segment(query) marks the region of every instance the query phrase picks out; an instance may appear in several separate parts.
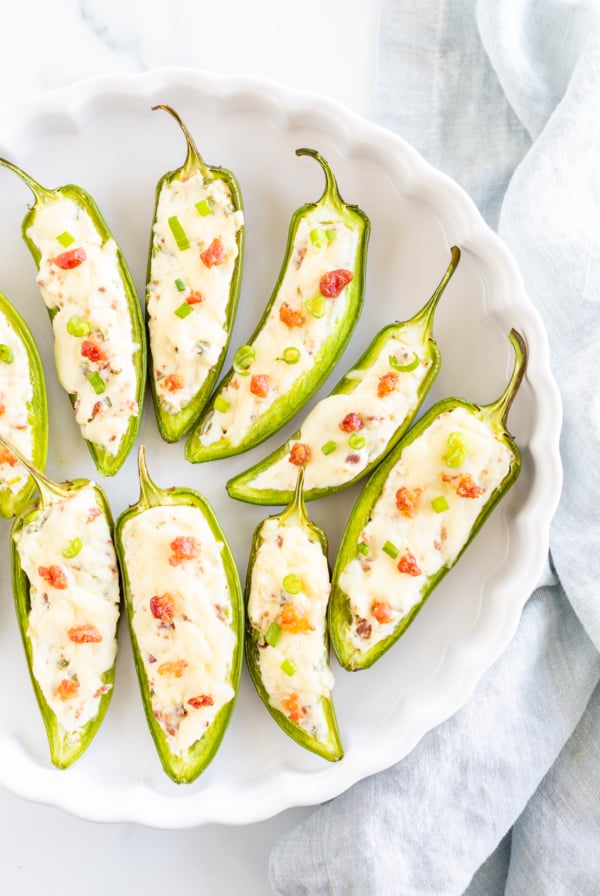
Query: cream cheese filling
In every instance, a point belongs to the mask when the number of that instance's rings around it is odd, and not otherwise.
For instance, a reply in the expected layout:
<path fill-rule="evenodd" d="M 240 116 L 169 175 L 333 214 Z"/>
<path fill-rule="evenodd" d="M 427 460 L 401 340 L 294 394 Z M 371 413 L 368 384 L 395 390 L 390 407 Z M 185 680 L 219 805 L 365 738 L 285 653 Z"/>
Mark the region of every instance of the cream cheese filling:
<path fill-rule="evenodd" d="M 33 449 L 33 436 L 29 416 L 31 403 L 33 399 L 32 373 L 26 348 L 9 320 L 0 310 L 0 343 L 6 346 L 12 353 L 13 358 L 10 363 L 0 362 L 0 435 L 13 445 L 28 459 L 32 461 Z M 7 450 L 0 447 L 0 487 L 8 488 L 14 495 L 22 489 L 29 475 L 25 469 Z"/>

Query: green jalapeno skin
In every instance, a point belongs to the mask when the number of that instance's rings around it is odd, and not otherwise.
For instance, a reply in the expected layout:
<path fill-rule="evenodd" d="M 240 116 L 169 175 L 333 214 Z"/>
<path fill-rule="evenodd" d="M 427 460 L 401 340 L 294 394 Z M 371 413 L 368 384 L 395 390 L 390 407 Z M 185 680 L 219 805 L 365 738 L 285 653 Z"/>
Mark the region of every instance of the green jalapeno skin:
<path fill-rule="evenodd" d="M 297 155 L 309 155 L 322 165 L 326 180 L 325 192 L 317 202 L 307 204 L 296 210 L 292 216 L 283 263 L 271 297 L 259 322 L 247 345 L 240 348 L 248 353 L 242 360 L 242 372 L 231 369 L 221 381 L 186 443 L 185 454 L 189 462 L 197 463 L 232 456 L 248 450 L 271 436 L 287 423 L 311 397 L 330 373 L 343 351 L 356 325 L 362 308 L 366 267 L 366 253 L 370 229 L 369 219 L 360 208 L 343 203 L 332 170 L 318 152 L 303 148 L 296 151 Z M 272 357 L 265 357 L 270 350 L 263 351 L 264 357 L 250 368 L 254 348 L 269 325 L 277 325 L 283 320 L 278 302 L 286 275 L 304 263 L 305 256 L 298 258 L 294 248 L 299 229 L 312 223 L 317 213 L 323 223 L 330 219 L 333 230 L 328 231 L 326 222 L 321 224 L 324 241 L 328 232 L 335 234 L 335 227 L 342 224 L 356 239 L 351 272 L 352 278 L 345 286 L 345 310 L 311 356 L 311 364 L 305 369 L 300 365 L 296 377 L 277 391 L 273 401 L 246 426 L 239 440 L 223 435 L 216 441 L 206 442 L 205 437 L 219 408 L 230 404 L 225 397 L 230 383 L 233 389 L 243 381 L 256 396 L 252 383 L 254 379 L 270 380 L 268 376 L 261 376 L 260 364 L 271 365 L 276 362 L 295 371 L 295 362 L 289 354 L 286 362 L 285 350 L 294 349 L 293 343 L 296 324 L 282 334 L 282 344 L 277 346 Z M 330 271 L 325 267 L 317 288 L 320 294 L 302 295 L 297 311 L 305 321 L 326 316 L 332 306 L 326 304 L 341 300 L 336 297 L 325 298 L 323 277 L 335 275 L 339 270 Z M 311 232 L 310 242 L 317 252 L 320 248 L 312 234 L 320 228 L 315 227 Z"/>
<path fill-rule="evenodd" d="M 245 645 L 246 662 L 252 680 L 260 697 L 271 715 L 284 732 L 301 746 L 330 761 L 337 761 L 344 756 L 334 708 L 331 697 L 321 696 L 320 700 L 326 727 L 326 738 L 318 738 L 310 733 L 298 722 L 294 721 L 283 711 L 272 703 L 261 672 L 260 660 L 261 652 L 271 649 L 264 632 L 253 626 L 250 618 L 249 607 L 254 572 L 259 551 L 264 542 L 266 523 L 277 521 L 279 530 L 291 526 L 299 527 L 309 540 L 318 544 L 326 559 L 327 555 L 327 539 L 322 529 L 308 519 L 302 496 L 303 472 L 301 468 L 295 494 L 291 503 L 280 515 L 270 517 L 258 526 L 254 534 L 246 579 L 245 598 L 247 619 Z M 329 652 L 329 636 L 325 625 L 323 646 L 326 657 Z M 273 590 L 281 586 L 281 582 L 272 582 Z M 293 691 L 293 672 L 289 686 Z M 298 633 L 297 638 L 305 637 Z"/>
<path fill-rule="evenodd" d="M 396 643 L 416 616 L 433 590 L 458 560 L 497 504 L 515 482 L 520 472 L 521 460 L 519 449 L 506 427 L 508 411 L 524 375 L 527 361 L 526 345 L 519 333 L 512 329 L 509 338 L 515 351 L 515 366 L 503 394 L 491 405 L 481 406 L 456 398 L 445 399 L 433 406 L 407 434 L 366 483 L 350 515 L 343 536 L 333 575 L 328 621 L 334 651 L 343 667 L 350 671 L 368 668 Z M 353 612 L 351 600 L 340 582 L 344 573 L 354 561 L 366 562 L 368 570 L 378 563 L 390 563 L 390 557 L 400 556 L 398 571 L 390 566 L 390 573 L 398 578 L 390 578 L 388 593 L 402 588 L 402 580 L 418 573 L 410 568 L 410 558 L 415 559 L 414 555 L 405 553 L 405 545 L 386 542 L 381 551 L 375 546 L 373 553 L 364 540 L 366 527 L 375 516 L 376 508 L 396 471 L 403 470 L 408 479 L 408 460 L 403 466 L 403 455 L 410 446 L 427 446 L 427 437 L 440 416 L 458 409 L 477 419 L 499 445 L 508 450 L 510 459 L 507 472 L 486 498 L 466 537 L 459 544 L 455 554 L 422 582 L 415 603 L 397 620 L 389 633 L 362 651 L 357 645 L 355 635 L 370 638 L 372 618 L 361 617 Z M 452 456 L 452 448 L 448 448 L 445 474 L 458 480 L 464 458 Z M 449 508 L 445 499 L 435 507 L 436 498 L 431 503 L 436 514 Z M 399 513 L 412 516 L 410 505 L 397 504 Z M 362 620 L 365 624 L 363 636 L 357 630 Z M 456 490 L 466 498 L 473 496 Z M 396 503 L 399 499 L 400 489 L 396 494 Z M 414 515 L 420 513 L 418 504 Z M 465 486 L 470 476 L 464 478 Z"/>
<path fill-rule="evenodd" d="M 124 463 L 137 437 L 141 422 L 146 374 L 146 342 L 143 318 L 139 301 L 133 280 L 126 261 L 116 242 L 116 270 L 123 287 L 128 314 L 126 323 L 131 329 L 132 342 L 135 347 L 131 357 L 135 374 L 135 401 L 138 411 L 130 414 L 128 425 L 120 440 L 118 450 L 113 454 L 101 443 L 85 440 L 97 470 L 104 476 L 114 476 Z M 23 238 L 39 270 L 42 257 L 41 249 L 29 235 L 28 230 L 35 222 L 38 212 L 48 205 L 69 199 L 83 210 L 88 213 L 102 246 L 114 238 L 94 199 L 83 188 L 71 184 L 50 190 L 40 185 L 27 173 L 11 162 L 0 158 L 0 164 L 16 174 L 31 189 L 35 200 L 23 219 L 22 228 Z M 59 308 L 47 308 L 50 319 L 53 322 Z M 78 398 L 77 394 L 69 394 L 70 403 L 75 409 Z"/>
<path fill-rule="evenodd" d="M 146 718 L 164 772 L 176 783 L 189 783 L 196 779 L 214 758 L 230 720 L 237 697 L 242 662 L 244 617 L 242 592 L 236 565 L 229 545 L 211 506 L 203 496 L 189 488 L 160 488 L 149 478 L 143 445 L 139 450 L 140 499 L 119 517 L 116 524 L 115 543 L 121 569 L 126 612 L 132 644 L 135 665 Z M 228 624 L 236 639 L 226 681 L 233 688 L 234 696 L 219 709 L 203 735 L 182 753 L 175 752 L 171 747 L 164 731 L 155 714 L 150 685 L 134 623 L 135 603 L 128 567 L 128 558 L 124 543 L 124 535 L 127 524 L 137 516 L 156 507 L 193 507 L 200 511 L 216 541 L 220 544 L 222 561 L 231 603 L 231 617 Z"/>
<path fill-rule="evenodd" d="M 13 594 L 17 619 L 32 684 L 48 739 L 51 761 L 58 769 L 67 769 L 86 751 L 101 725 L 112 699 L 115 671 L 115 664 L 103 672 L 100 678 L 104 691 L 100 697 L 96 714 L 79 729 L 71 732 L 63 727 L 48 702 L 41 686 L 34 673 L 34 651 L 28 632 L 31 608 L 30 583 L 22 565 L 18 547 L 22 531 L 52 504 L 63 501 L 92 484 L 98 508 L 106 521 L 112 540 L 113 524 L 111 512 L 106 496 L 100 487 L 86 479 L 77 479 L 63 483 L 55 483 L 33 467 L 28 467 L 40 493 L 15 519 L 12 526 L 10 547 Z M 7 447 L 17 456 L 16 449 L 6 443 Z M 26 459 L 19 455 L 19 460 L 26 466 Z M 114 639 L 117 643 L 117 631 L 115 627 Z"/>
<path fill-rule="evenodd" d="M 199 389 L 179 411 L 171 411 L 160 392 L 155 372 L 162 364 L 154 349 L 148 309 L 155 286 L 152 272 L 153 262 L 161 250 L 154 234 L 162 191 L 170 189 L 174 184 L 186 181 L 198 173 L 202 175 L 204 186 L 221 180 L 230 195 L 232 212 L 243 212 L 242 194 L 238 181 L 233 172 L 220 166 L 209 166 L 204 162 L 190 133 L 178 114 L 169 106 L 162 104 L 152 108 L 165 110 L 175 118 L 184 134 L 187 145 L 187 155 L 183 165 L 177 169 L 166 173 L 157 184 L 153 224 L 148 261 L 146 300 L 146 322 L 148 330 L 149 360 L 149 377 L 158 427 L 163 440 L 171 443 L 180 440 L 195 423 L 205 406 L 221 371 L 229 343 L 238 305 L 242 275 L 245 230 L 243 223 L 236 232 L 237 255 L 235 259 L 230 280 L 223 324 L 225 340 L 216 361 L 207 371 L 206 376 Z M 183 349 L 177 345 L 177 357 L 181 361 Z M 203 313 L 201 304 L 197 310 L 190 309 L 190 313 Z M 192 293 L 195 288 L 193 283 L 187 283 L 187 287 Z M 181 302 L 185 303 L 185 292 L 181 292 Z M 194 365 L 194 358 L 189 358 L 189 363 Z M 203 295 L 203 300 L 210 300 L 209 296 Z M 172 284 L 157 284 L 162 287 Z"/>
<path fill-rule="evenodd" d="M 26 404 L 28 426 L 31 432 L 32 442 L 31 463 L 38 469 L 43 469 L 46 462 L 48 442 L 48 421 L 47 396 L 44 373 L 39 351 L 28 325 L 6 296 L 0 293 L 0 314 L 24 349 L 28 369 L 26 374 L 32 390 L 31 400 Z M 35 490 L 35 482 L 30 475 L 19 490 L 15 492 L 5 483 L 0 483 L 0 517 L 9 518 L 17 515 L 30 500 Z M 5 430 L 4 435 L 12 442 L 10 431 Z M 0 361 L 0 378 L 3 372 L 3 363 Z M 10 364 L 18 364 L 19 360 L 15 357 Z M 5 397 L 10 404 L 11 395 Z"/>
<path fill-rule="evenodd" d="M 422 377 L 415 398 L 385 444 L 378 447 L 371 459 L 353 475 L 350 466 L 345 479 L 338 482 L 306 487 L 303 498 L 308 501 L 331 495 L 353 484 L 368 475 L 399 441 L 412 422 L 440 370 L 441 356 L 439 349 L 431 334 L 436 307 L 460 260 L 460 250 L 454 246 L 451 251 L 451 261 L 442 279 L 430 299 L 410 320 L 391 324 L 379 331 L 365 352 L 334 388 L 327 398 L 323 399 L 287 441 L 258 463 L 229 480 L 227 490 L 231 497 L 249 503 L 265 505 L 287 504 L 293 497 L 293 491 L 256 484 L 259 475 L 262 479 L 275 467 L 289 458 L 293 443 L 308 444 L 311 454 L 306 466 L 305 478 L 309 476 L 312 464 L 321 461 L 324 453 L 333 454 L 343 463 L 343 457 L 353 450 L 348 445 L 348 436 L 341 432 L 338 424 L 332 433 L 323 434 L 321 427 L 319 441 L 314 444 L 303 435 L 307 421 L 323 413 L 323 419 L 341 419 L 344 414 L 335 400 L 330 401 L 332 396 L 352 394 L 369 376 L 392 339 L 414 347 Z M 385 405 L 375 411 L 377 384 L 373 382 L 373 394 L 363 393 L 351 410 L 360 414 L 362 419 L 373 413 L 386 414 Z M 388 372 L 396 381 L 410 373 L 413 365 L 408 363 L 405 373 L 389 366 Z M 382 368 L 382 380 L 387 377 Z M 330 435 L 333 442 L 326 442 Z"/>

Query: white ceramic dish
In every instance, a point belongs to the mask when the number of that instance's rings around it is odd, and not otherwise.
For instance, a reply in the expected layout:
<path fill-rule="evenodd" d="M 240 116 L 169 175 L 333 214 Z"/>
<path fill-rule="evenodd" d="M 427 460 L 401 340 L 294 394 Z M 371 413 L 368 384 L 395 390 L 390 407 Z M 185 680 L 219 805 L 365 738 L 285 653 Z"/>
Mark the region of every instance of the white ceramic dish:
<path fill-rule="evenodd" d="M 334 766 L 304 751 L 282 733 L 264 709 L 245 673 L 233 720 L 215 761 L 193 785 L 178 787 L 164 776 L 145 724 L 124 625 L 113 701 L 104 725 L 86 754 L 67 772 L 53 769 L 25 664 L 13 610 L 8 569 L 8 522 L 0 525 L 0 783 L 13 792 L 93 820 L 130 821 L 174 829 L 206 822 L 244 823 L 264 819 L 292 805 L 319 803 L 405 756 L 425 733 L 457 710 L 513 636 L 525 601 L 539 578 L 547 554 L 549 524 L 559 497 L 561 475 L 558 445 L 561 414 L 558 392 L 551 375 L 545 333 L 507 249 L 483 222 L 472 202 L 456 184 L 426 164 L 408 144 L 331 102 L 262 83 L 176 71 L 96 79 L 28 103 L 1 120 L 0 151 L 49 187 L 75 182 L 92 192 L 123 248 L 143 296 L 147 248 L 156 180 L 184 160 L 184 142 L 172 119 L 149 108 L 164 101 L 180 110 L 208 163 L 226 165 L 237 173 L 245 197 L 247 246 L 241 302 L 231 349 L 245 341 L 272 290 L 285 246 L 289 216 L 298 205 L 321 196 L 322 172 L 312 160 L 294 156 L 297 146 L 317 147 L 333 166 L 344 198 L 363 207 L 372 221 L 365 311 L 348 350 L 321 394 L 325 393 L 386 322 L 410 317 L 430 294 L 447 264 L 451 244 L 462 247 L 462 262 L 438 309 L 435 331 L 444 362 L 429 402 L 454 393 L 484 404 L 500 393 L 514 359 L 505 335 L 513 325 L 525 335 L 531 352 L 528 372 L 508 422 L 523 451 L 523 474 L 453 572 L 445 579 L 399 644 L 368 672 L 348 673 L 336 667 L 335 700 L 346 756 Z M 30 195 L 8 171 L 0 171 L 2 190 L 0 289 L 16 303 L 33 329 L 45 361 L 51 410 L 49 473 L 57 478 L 96 476 L 54 372 L 49 324 L 34 282 L 34 264 L 20 237 L 20 224 Z M 281 434 L 249 454 L 207 465 L 191 466 L 183 459 L 183 446 L 161 443 L 148 397 L 141 431 L 154 477 L 162 486 L 187 484 L 204 492 L 216 508 L 244 575 L 252 530 L 268 511 L 229 500 L 223 483 L 280 442 Z M 312 516 L 329 534 L 332 559 L 358 488 L 308 506 Z M 116 479 L 103 481 L 116 516 L 139 496 L 134 453 Z"/>

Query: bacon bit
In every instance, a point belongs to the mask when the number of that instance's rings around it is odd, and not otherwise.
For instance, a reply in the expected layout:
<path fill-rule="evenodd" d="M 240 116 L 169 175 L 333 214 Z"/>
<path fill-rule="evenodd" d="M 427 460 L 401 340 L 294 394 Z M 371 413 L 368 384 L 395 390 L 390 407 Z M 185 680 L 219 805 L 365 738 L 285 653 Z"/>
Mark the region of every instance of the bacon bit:
<path fill-rule="evenodd" d="M 177 728 L 173 725 L 169 717 L 159 710 L 154 710 L 153 714 L 156 719 L 162 726 L 167 733 L 171 736 L 175 736 L 177 732 Z"/>
<path fill-rule="evenodd" d="M 149 654 L 148 657 L 148 663 L 152 664 L 156 662 L 157 661 L 156 657 L 152 654 Z"/>
<path fill-rule="evenodd" d="M 93 362 L 108 361 L 108 357 L 103 347 L 97 343 L 91 340 L 83 340 L 81 344 L 81 355 Z"/>
<path fill-rule="evenodd" d="M 7 449 L 1 445 L 0 450 L 0 464 L 7 464 L 13 468 L 17 463 L 17 458 Z"/>
<path fill-rule="evenodd" d="M 267 397 L 269 385 L 269 377 L 266 375 L 259 374 L 257 375 L 252 375 L 250 383 L 250 392 L 255 395 L 261 398 Z"/>
<path fill-rule="evenodd" d="M 151 599 L 149 604 L 152 615 L 166 625 L 171 625 L 175 611 L 175 606 L 173 597 L 168 592 L 161 595 L 154 595 Z"/>
<path fill-rule="evenodd" d="M 402 485 L 396 492 L 396 507 L 403 515 L 409 518 L 413 518 L 416 510 L 418 499 L 422 491 L 420 488 L 410 489 Z"/>
<path fill-rule="evenodd" d="M 67 633 L 70 640 L 75 643 L 79 644 L 90 643 L 100 643 L 103 639 L 102 635 L 94 625 L 89 624 L 79 626 L 70 628 Z"/>
<path fill-rule="evenodd" d="M 98 401 L 93 405 L 92 412 L 92 420 L 99 414 L 103 411 L 106 406 L 102 401 Z"/>
<path fill-rule="evenodd" d="M 378 383 L 377 394 L 379 398 L 383 398 L 392 392 L 396 390 L 399 375 L 393 372 L 388 372 L 380 378 Z"/>
<path fill-rule="evenodd" d="M 85 261 L 86 261 L 87 257 L 85 250 L 80 247 L 62 253 L 49 261 L 63 270 L 68 270 L 76 268 Z"/>
<path fill-rule="evenodd" d="M 302 443 L 296 442 L 292 446 L 288 460 L 291 463 L 297 466 L 301 466 L 309 460 L 310 460 L 312 452 L 310 446 Z"/>
<path fill-rule="evenodd" d="M 158 674 L 163 675 L 167 674 L 172 675 L 176 678 L 181 678 L 188 665 L 187 660 L 181 659 L 183 660 L 169 661 L 161 664 L 157 669 Z"/>
<path fill-rule="evenodd" d="M 185 300 L 186 304 L 190 305 L 194 305 L 202 303 L 205 300 L 202 294 L 198 292 L 191 292 L 189 296 Z"/>
<path fill-rule="evenodd" d="M 169 560 L 170 565 L 177 566 L 187 560 L 197 559 L 200 555 L 201 545 L 194 537 L 188 536 L 178 536 L 169 544 L 170 548 L 173 553 Z"/>
<path fill-rule="evenodd" d="M 200 257 L 204 265 L 209 268 L 222 264 L 226 257 L 225 247 L 219 238 L 215 238 L 207 249 L 200 254 Z"/>
<path fill-rule="evenodd" d="M 67 579 L 61 567 L 57 565 L 52 565 L 48 567 L 39 566 L 37 571 L 39 576 L 51 586 L 59 590 L 63 590 L 67 589 Z"/>
<path fill-rule="evenodd" d="M 415 556 L 409 551 L 400 558 L 397 565 L 399 572 L 415 577 L 421 575 L 421 571 L 417 563 Z"/>
<path fill-rule="evenodd" d="M 374 601 L 371 608 L 372 615 L 378 623 L 383 624 L 389 623 L 392 619 L 392 611 L 390 605 L 384 601 Z"/>
<path fill-rule="evenodd" d="M 194 708 L 200 708 L 204 706 L 210 706 L 214 705 L 214 698 L 210 695 L 200 695 L 191 698 L 187 701 L 188 705 L 192 706 Z"/>
<path fill-rule="evenodd" d="M 279 620 L 280 628 L 284 631 L 295 634 L 304 633 L 315 629 L 310 624 L 307 619 L 298 614 L 293 604 L 287 603 L 282 608 Z"/>
<path fill-rule="evenodd" d="M 339 428 L 346 433 L 351 433 L 359 431 L 365 426 L 364 422 L 361 416 L 355 413 L 348 413 L 345 417 L 339 424 Z"/>
<path fill-rule="evenodd" d="M 300 268 L 306 255 L 307 251 L 307 247 L 302 247 L 297 251 L 295 259 L 295 264 L 296 270 Z"/>
<path fill-rule="evenodd" d="M 182 377 L 176 374 L 170 374 L 164 378 L 159 382 L 165 390 L 169 392 L 174 392 L 179 390 L 184 387 L 184 381 Z"/>
<path fill-rule="evenodd" d="M 89 509 L 87 518 L 86 522 L 92 522 L 100 516 L 103 512 L 96 506 Z"/>
<path fill-rule="evenodd" d="M 347 463 L 353 464 L 357 464 L 361 461 L 361 457 L 359 454 L 353 453 L 348 455 L 345 459 L 346 464 Z"/>
<path fill-rule="evenodd" d="M 278 548 L 281 548 L 283 544 L 283 538 L 280 533 L 276 537 L 276 544 Z"/>
<path fill-rule="evenodd" d="M 0 415 L 2 415 L 5 413 L 6 409 L 6 408 L 3 402 L 0 401 Z"/>
<path fill-rule="evenodd" d="M 356 627 L 356 632 L 358 636 L 366 640 L 371 636 L 372 629 L 372 625 L 365 619 L 360 618 L 358 621 Z"/>
<path fill-rule="evenodd" d="M 456 480 L 460 477 L 460 474 L 452 474 L 445 472 L 441 472 L 441 480 L 446 483 L 452 482 Z"/>
<path fill-rule="evenodd" d="M 323 296 L 329 298 L 337 298 L 345 287 L 353 280 L 353 272 L 343 269 L 338 269 L 324 274 L 320 279 L 320 291 Z"/>
<path fill-rule="evenodd" d="M 456 492 L 460 497 L 475 499 L 481 496 L 485 490 L 475 482 L 471 476 L 469 474 L 462 476 L 457 487 Z"/>
<path fill-rule="evenodd" d="M 287 697 L 283 698 L 281 702 L 284 709 L 287 713 L 291 721 L 297 723 L 306 716 L 307 712 L 306 708 L 301 705 L 298 694 L 296 693 L 292 693 Z"/>
<path fill-rule="evenodd" d="M 55 695 L 62 701 L 64 702 L 74 697 L 77 693 L 79 689 L 79 681 L 72 679 L 62 679 L 55 691 Z"/>
<path fill-rule="evenodd" d="M 290 328 L 304 326 L 305 322 L 305 316 L 301 311 L 293 309 L 286 301 L 280 306 L 279 313 L 279 317 L 280 321 Z"/>

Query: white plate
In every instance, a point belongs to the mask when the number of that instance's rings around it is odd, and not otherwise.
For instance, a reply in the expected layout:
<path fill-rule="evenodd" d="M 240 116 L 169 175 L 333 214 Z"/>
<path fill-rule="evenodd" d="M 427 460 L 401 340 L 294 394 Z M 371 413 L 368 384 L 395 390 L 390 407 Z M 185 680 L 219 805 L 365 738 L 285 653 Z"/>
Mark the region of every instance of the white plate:
<path fill-rule="evenodd" d="M 528 373 L 510 415 L 509 425 L 524 452 L 522 476 L 455 569 L 439 587 L 401 641 L 371 670 L 350 674 L 336 667 L 335 700 L 346 756 L 334 766 L 303 750 L 279 731 L 244 674 L 234 717 L 216 759 L 193 785 L 176 786 L 163 774 L 142 713 L 125 626 L 122 630 L 114 698 L 103 727 L 85 755 L 68 771 L 54 770 L 26 668 L 14 614 L 8 570 L 8 522 L 1 529 L 0 678 L 0 782 L 10 791 L 93 820 L 129 821 L 174 828 L 209 822 L 243 823 L 264 819 L 292 805 L 317 803 L 338 794 L 358 780 L 403 758 L 426 732 L 457 710 L 513 636 L 523 606 L 545 565 L 550 521 L 558 500 L 561 478 L 558 444 L 561 413 L 558 392 L 550 374 L 546 335 L 505 246 L 485 225 L 472 202 L 456 184 L 427 165 L 407 143 L 330 102 L 265 83 L 173 71 L 91 80 L 35 101 L 3 117 L 0 151 L 49 187 L 73 181 L 94 194 L 130 264 L 142 296 L 155 184 L 164 171 L 181 165 L 186 150 L 177 126 L 166 114 L 150 112 L 152 104 L 168 102 L 181 112 L 208 163 L 225 165 L 237 173 L 245 197 L 247 245 L 241 302 L 231 349 L 245 341 L 268 298 L 280 266 L 290 215 L 299 204 L 319 198 L 324 181 L 318 164 L 293 152 L 302 145 L 319 149 L 332 165 L 345 200 L 362 206 L 372 222 L 365 311 L 350 346 L 322 393 L 352 364 L 380 327 L 395 319 L 408 319 L 428 298 L 446 266 L 452 243 L 462 247 L 462 262 L 438 309 L 435 331 L 444 362 L 430 400 L 454 394 L 485 404 L 499 394 L 514 361 L 506 336 L 513 325 L 525 335 L 531 352 Z M 20 223 L 31 196 L 12 174 L 0 169 L 2 185 L 0 288 L 17 304 L 34 331 L 45 362 L 51 410 L 49 474 L 60 479 L 96 475 L 54 371 L 49 323 L 34 281 L 34 263 L 20 238 Z M 224 482 L 281 442 L 281 435 L 242 457 L 194 467 L 183 460 L 183 445 L 167 446 L 158 437 L 151 401 L 147 398 L 140 439 L 147 445 L 150 470 L 160 485 L 189 485 L 204 492 L 217 510 L 244 576 L 252 530 L 269 511 L 234 502 L 225 493 Z M 327 531 L 333 560 L 345 519 L 358 492 L 358 488 L 309 505 L 309 512 Z M 116 516 L 139 496 L 134 451 L 118 477 L 103 481 Z"/>

